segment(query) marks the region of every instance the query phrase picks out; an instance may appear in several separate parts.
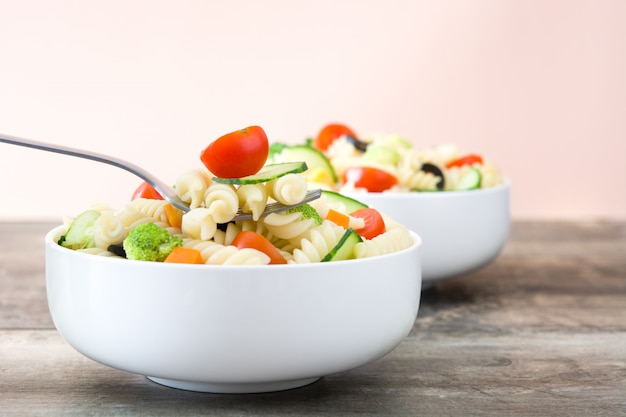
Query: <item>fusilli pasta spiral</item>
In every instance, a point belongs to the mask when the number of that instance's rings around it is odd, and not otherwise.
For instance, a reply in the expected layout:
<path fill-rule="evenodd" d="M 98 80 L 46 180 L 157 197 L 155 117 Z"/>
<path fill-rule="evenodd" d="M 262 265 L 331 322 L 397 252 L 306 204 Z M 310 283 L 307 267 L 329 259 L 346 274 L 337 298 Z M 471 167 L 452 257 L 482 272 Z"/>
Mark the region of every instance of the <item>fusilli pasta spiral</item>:
<path fill-rule="evenodd" d="M 314 218 L 302 219 L 302 212 L 294 212 L 290 213 L 272 213 L 262 219 L 261 222 L 272 235 L 280 239 L 284 239 L 289 241 L 292 243 L 297 243 L 301 238 L 305 236 L 315 223 Z"/>
<path fill-rule="evenodd" d="M 303 200 L 308 190 L 307 182 L 303 176 L 298 174 L 287 174 L 275 180 L 267 182 L 266 186 L 268 191 L 268 195 L 275 200 L 281 203 L 289 205 L 296 204 Z"/>
<path fill-rule="evenodd" d="M 268 198 L 268 192 L 265 184 L 246 184 L 238 187 L 236 193 L 239 200 L 239 205 L 243 212 L 248 213 L 252 213 L 252 217 L 255 221 L 259 219 L 266 206 Z"/>
<path fill-rule="evenodd" d="M 234 246 L 222 245 L 212 241 L 192 239 L 183 239 L 183 246 L 196 249 L 200 252 L 204 263 L 215 265 L 264 265 L 269 264 L 270 258 L 265 254 L 257 250 L 248 248 L 239 249 Z"/>
<path fill-rule="evenodd" d="M 325 221 L 320 225 L 311 230 L 308 238 L 303 238 L 300 244 L 300 248 L 293 249 L 293 259 L 289 262 L 294 263 L 305 263 L 320 262 L 337 244 L 346 231 L 341 227 L 329 221 Z"/>
<path fill-rule="evenodd" d="M 177 180 L 175 189 L 177 194 L 184 202 L 188 203 L 190 208 L 195 208 L 199 207 L 203 204 L 207 188 L 211 185 L 212 180 L 207 171 L 200 169 L 193 169 L 182 175 Z"/>
<path fill-rule="evenodd" d="M 182 233 L 186 236 L 190 237 L 194 239 L 209 240 L 213 238 L 217 230 L 217 223 L 214 218 L 211 210 L 207 208 L 195 208 L 184 214 L 182 218 Z"/>
<path fill-rule="evenodd" d="M 370 240 L 364 240 L 355 245 L 354 252 L 356 258 L 362 258 L 382 255 L 398 251 L 410 247 L 413 243 L 412 238 L 407 228 L 398 227 L 386 231 L 386 232 L 377 236 Z"/>
<path fill-rule="evenodd" d="M 232 220 L 235 216 L 239 208 L 239 200 L 234 186 L 226 184 L 216 183 L 212 183 L 208 188 L 205 194 L 205 207 L 208 211 L 216 223 L 226 223 Z"/>
<path fill-rule="evenodd" d="M 97 248 L 106 249 L 111 245 L 118 244 L 123 241 L 127 234 L 126 229 L 120 217 L 116 216 L 110 211 L 106 211 L 101 213 L 99 217 L 95 220 L 93 228 L 94 237 L 94 241 Z"/>

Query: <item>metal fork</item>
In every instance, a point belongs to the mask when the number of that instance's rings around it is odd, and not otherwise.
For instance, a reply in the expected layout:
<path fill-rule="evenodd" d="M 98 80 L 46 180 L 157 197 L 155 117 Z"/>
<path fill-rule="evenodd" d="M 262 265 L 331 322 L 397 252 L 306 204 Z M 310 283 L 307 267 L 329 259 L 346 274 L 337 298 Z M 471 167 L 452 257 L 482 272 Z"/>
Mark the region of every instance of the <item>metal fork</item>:
<path fill-rule="evenodd" d="M 148 183 L 155 188 L 160 195 L 166 200 L 176 207 L 187 213 L 190 209 L 189 205 L 180 199 L 175 190 L 149 172 L 135 164 L 116 157 L 90 151 L 32 140 L 4 134 L 0 134 L 0 142 L 26 147 L 82 158 L 108 164 L 125 170 L 137 176 Z M 288 209 L 316 199 L 320 197 L 321 193 L 321 189 L 316 189 L 308 191 L 303 201 L 292 205 L 287 205 L 277 202 L 268 204 L 261 215 L 262 217 L 274 212 L 284 211 Z M 244 220 L 252 218 L 252 214 L 243 212 L 240 210 L 233 220 Z"/>

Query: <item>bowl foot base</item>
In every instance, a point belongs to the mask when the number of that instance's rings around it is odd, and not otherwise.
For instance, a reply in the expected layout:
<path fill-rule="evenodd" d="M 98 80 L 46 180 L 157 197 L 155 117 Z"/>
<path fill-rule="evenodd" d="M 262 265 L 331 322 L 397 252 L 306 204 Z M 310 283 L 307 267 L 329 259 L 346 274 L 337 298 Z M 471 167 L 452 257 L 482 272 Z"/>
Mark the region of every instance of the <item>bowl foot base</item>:
<path fill-rule="evenodd" d="M 158 384 L 183 390 L 199 392 L 233 394 L 256 393 L 279 391 L 297 388 L 305 386 L 317 381 L 320 377 L 305 378 L 301 379 L 282 381 L 254 383 L 219 383 L 199 382 L 185 381 L 152 377 L 148 376 L 148 379 Z"/>

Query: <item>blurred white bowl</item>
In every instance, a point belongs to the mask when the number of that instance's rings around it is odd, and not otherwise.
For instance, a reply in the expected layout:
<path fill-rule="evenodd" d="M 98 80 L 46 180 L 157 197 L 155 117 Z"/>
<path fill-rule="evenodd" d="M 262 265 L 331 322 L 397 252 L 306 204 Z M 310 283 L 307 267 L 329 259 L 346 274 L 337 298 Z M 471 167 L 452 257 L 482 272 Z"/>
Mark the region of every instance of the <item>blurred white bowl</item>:
<path fill-rule="evenodd" d="M 147 376 L 156 383 L 187 390 L 223 393 L 244 393 L 282 390 L 306 385 L 325 375 L 345 371 L 382 357 L 396 347 L 411 330 L 418 311 L 421 284 L 420 259 L 421 241 L 416 234 L 414 246 L 400 252 L 366 259 L 301 265 L 239 266 L 186 265 L 133 261 L 87 254 L 66 249 L 55 244 L 63 229 L 59 226 L 46 235 L 46 275 L 49 307 L 55 326 L 70 345 L 89 358 L 117 369 Z"/>
<path fill-rule="evenodd" d="M 509 202 L 510 180 L 507 179 L 504 185 L 490 188 L 466 191 L 427 192 L 403 193 L 360 193 L 350 195 L 354 198 L 389 215 L 395 220 L 404 224 L 422 238 L 422 277 L 423 287 L 427 287 L 440 280 L 465 274 L 485 266 L 497 256 L 503 247 L 509 234 L 510 224 Z"/>

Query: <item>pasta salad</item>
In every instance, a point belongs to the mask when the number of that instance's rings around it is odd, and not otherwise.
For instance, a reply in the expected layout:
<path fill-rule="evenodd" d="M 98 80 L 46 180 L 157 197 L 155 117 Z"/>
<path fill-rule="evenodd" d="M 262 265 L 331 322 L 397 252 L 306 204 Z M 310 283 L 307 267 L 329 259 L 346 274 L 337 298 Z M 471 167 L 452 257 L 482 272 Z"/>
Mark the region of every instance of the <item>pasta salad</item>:
<path fill-rule="evenodd" d="M 162 198 L 155 189 L 146 183 L 141 184 L 125 207 L 117 209 L 96 203 L 74 218 L 64 220 L 65 229 L 58 243 L 67 248 L 94 255 L 123 257 L 132 260 L 223 265 L 255 265 L 305 263 L 348 260 L 382 255 L 410 247 L 415 242 L 407 228 L 386 215 L 355 200 L 332 191 L 323 191 L 320 198 L 307 203 L 301 203 L 311 185 L 305 178 L 306 164 L 296 165 L 285 163 L 272 164 L 267 171 L 268 142 L 264 132 L 258 125 L 221 136 L 200 154 L 203 164 L 179 176 L 174 187 L 180 199 L 189 205 L 190 211 L 180 210 Z M 296 206 L 284 211 L 267 214 L 264 209 L 272 201 Z M 250 214 L 246 220 L 235 217 L 241 213 Z"/>
<path fill-rule="evenodd" d="M 469 190 L 493 187 L 504 184 L 504 178 L 499 168 L 483 155 L 462 152 L 456 145 L 440 145 L 422 148 L 415 147 L 412 142 L 398 135 L 382 135 L 358 138 L 352 129 L 342 124 L 329 124 L 324 127 L 315 138 L 309 139 L 305 145 L 296 146 L 274 145 L 273 161 L 289 161 L 292 157 L 303 158 L 302 151 L 307 149 L 328 161 L 325 169 L 318 168 L 307 173 L 309 181 L 317 182 L 335 190 L 352 194 L 356 192 L 421 192 Z"/>

